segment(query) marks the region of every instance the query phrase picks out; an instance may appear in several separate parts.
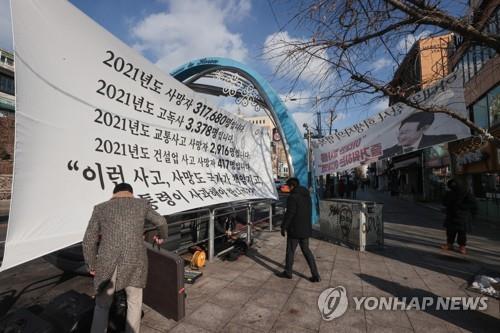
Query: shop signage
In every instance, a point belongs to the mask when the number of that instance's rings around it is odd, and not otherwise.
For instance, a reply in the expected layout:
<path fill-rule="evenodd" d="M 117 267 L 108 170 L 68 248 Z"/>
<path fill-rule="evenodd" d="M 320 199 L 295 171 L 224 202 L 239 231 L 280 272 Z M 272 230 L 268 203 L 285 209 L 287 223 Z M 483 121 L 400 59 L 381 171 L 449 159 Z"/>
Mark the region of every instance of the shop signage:
<path fill-rule="evenodd" d="M 463 166 L 483 161 L 488 159 L 489 155 L 486 153 L 478 149 L 473 151 L 458 155 L 456 155 L 456 160 L 455 164 L 458 172 L 464 171 L 463 170 Z"/>
<path fill-rule="evenodd" d="M 439 168 L 450 165 L 450 159 L 448 150 L 446 144 L 441 144 L 443 145 L 438 145 L 428 148 L 424 150 L 424 154 L 425 166 L 431 168 Z"/>

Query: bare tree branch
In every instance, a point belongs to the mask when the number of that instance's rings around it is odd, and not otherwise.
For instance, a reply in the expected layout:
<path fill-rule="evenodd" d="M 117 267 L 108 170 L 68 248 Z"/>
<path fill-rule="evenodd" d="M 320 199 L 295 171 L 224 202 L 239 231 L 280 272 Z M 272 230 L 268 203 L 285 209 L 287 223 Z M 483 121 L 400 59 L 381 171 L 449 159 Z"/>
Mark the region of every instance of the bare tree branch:
<path fill-rule="evenodd" d="M 356 81 L 364 83 L 372 87 L 376 90 L 382 92 L 385 96 L 390 97 L 398 97 L 400 102 L 411 107 L 421 111 L 435 113 L 441 113 L 449 115 L 451 117 L 460 121 L 476 131 L 486 138 L 488 140 L 493 140 L 494 138 L 488 131 L 478 126 L 467 118 L 460 115 L 447 108 L 439 106 L 423 106 L 419 104 L 412 101 L 408 98 L 399 92 L 386 86 L 382 86 L 371 81 L 362 76 L 357 75 L 353 73 L 352 78 Z"/>
<path fill-rule="evenodd" d="M 399 0 L 385 0 L 390 4 L 409 15 L 411 17 L 418 19 L 422 23 L 437 26 L 447 30 L 461 35 L 467 39 L 482 43 L 484 45 L 490 47 L 500 53 L 500 36 L 491 35 L 480 31 L 471 25 L 464 22 L 442 11 L 437 8 L 426 5 L 424 1 L 417 1 L 413 6 L 411 1 Z"/>
<path fill-rule="evenodd" d="M 411 100 L 409 96 L 429 84 L 445 76 L 450 68 L 447 57 L 453 47 L 451 43 L 451 35 L 447 35 L 425 45 L 446 59 L 433 64 L 426 75 L 411 72 L 413 66 L 417 66 L 418 56 L 423 49 L 405 47 L 407 43 L 413 44 L 417 39 L 444 32 L 452 32 L 466 40 L 500 52 L 500 37 L 474 25 L 465 12 L 461 18 L 448 13 L 439 0 L 303 0 L 299 2 L 287 0 L 294 5 L 299 3 L 298 10 L 287 24 L 295 20 L 301 32 L 305 30 L 310 32 L 310 37 L 290 39 L 283 38 L 266 47 L 265 54 L 275 60 L 277 70 L 286 76 L 296 76 L 290 81 L 293 89 L 305 78 L 315 77 L 314 85 L 318 90 L 317 95 L 322 94 L 320 101 L 325 102 L 331 101 L 336 105 L 342 100 L 363 100 L 386 97 L 399 101 L 420 111 L 446 114 L 458 120 L 488 140 L 494 139 L 487 129 L 482 128 L 464 116 L 460 115 L 445 107 L 419 105 Z M 388 64 L 396 65 L 405 70 L 395 73 L 388 73 Z M 413 80 L 404 77 L 408 74 Z M 406 62 L 400 65 L 401 59 Z"/>

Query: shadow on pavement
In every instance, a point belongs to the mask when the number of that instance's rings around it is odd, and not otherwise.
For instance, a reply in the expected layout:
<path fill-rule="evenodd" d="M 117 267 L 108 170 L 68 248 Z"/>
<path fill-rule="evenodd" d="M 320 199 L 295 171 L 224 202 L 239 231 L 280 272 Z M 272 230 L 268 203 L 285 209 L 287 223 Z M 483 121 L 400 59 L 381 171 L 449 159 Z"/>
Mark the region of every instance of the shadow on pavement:
<path fill-rule="evenodd" d="M 256 250 L 251 248 L 247 251 L 247 256 L 258 264 L 270 271 L 274 273 L 278 273 L 284 270 L 284 265 L 261 254 Z M 305 279 L 309 278 L 303 274 L 296 271 L 293 271 L 293 275 L 294 274 Z M 280 268 L 280 270 L 277 269 L 268 264 L 270 263 L 275 266 Z"/>
<path fill-rule="evenodd" d="M 443 224 L 445 216 L 444 212 L 438 211 L 422 203 L 405 200 L 401 198 L 391 196 L 387 193 L 373 190 L 368 190 L 363 192 L 359 192 L 358 199 L 363 200 L 380 202 L 384 204 L 384 221 L 395 224 L 404 225 L 409 225 L 434 229 L 440 230 L 444 230 Z M 471 224 L 471 229 L 467 234 L 480 237 L 495 241 L 500 241 L 500 226 L 496 223 L 487 222 L 477 217 Z"/>
<path fill-rule="evenodd" d="M 8 290 L 0 293 L 0 317 L 1 317 L 8 313 L 20 297 L 27 293 L 32 292 L 39 289 L 51 286 L 56 286 L 77 276 L 72 274 L 66 273 L 61 274 L 44 279 L 31 283 L 19 291 L 15 290 Z"/>
<path fill-rule="evenodd" d="M 499 320 L 487 314 L 474 310 L 467 310 L 467 316 L 464 316 L 464 310 L 447 311 L 443 310 L 435 310 L 434 306 L 421 310 L 436 317 L 444 320 L 465 330 L 473 332 L 495 332 L 498 330 Z M 364 281 L 379 289 L 389 293 L 400 298 L 405 297 L 404 301 L 407 307 L 410 303 L 412 297 L 418 296 L 421 303 L 423 297 L 431 297 L 434 301 L 433 305 L 437 303 L 438 295 L 425 290 L 410 288 L 395 282 L 390 281 L 377 277 L 361 273 L 357 275 Z"/>
<path fill-rule="evenodd" d="M 444 236 L 442 242 L 435 242 L 431 240 L 426 240 L 421 238 L 419 239 L 415 237 L 408 237 L 400 235 L 393 234 L 385 232 L 384 237 L 385 240 L 393 240 L 398 242 L 411 243 L 422 246 L 426 246 L 431 248 L 438 249 L 440 245 L 442 245 L 445 241 Z M 497 256 L 496 260 L 500 261 L 500 256 L 497 252 L 479 249 L 478 249 L 476 245 L 473 249 L 469 245 L 468 250 L 468 254 L 477 254 L 483 256 Z M 458 247 L 457 245 L 454 246 Z"/>
<path fill-rule="evenodd" d="M 445 254 L 437 252 L 430 252 L 408 247 L 389 245 L 386 244 L 383 250 L 374 250 L 373 253 L 410 265 L 433 271 L 441 274 L 454 276 L 465 280 L 469 280 L 474 275 L 483 269 L 483 263 L 479 263 L 474 261 L 451 254 Z"/>
<path fill-rule="evenodd" d="M 468 255 L 464 256 L 452 251 L 446 253 L 438 248 L 441 244 L 423 239 L 417 239 L 412 236 L 396 235 L 385 232 L 385 236 L 386 242 L 383 250 L 372 251 L 383 256 L 416 266 L 432 270 L 444 274 L 456 276 L 461 278 L 468 279 L 474 274 L 481 270 L 500 271 L 500 253 L 479 249 L 475 247 L 468 249 Z M 401 242 L 401 246 L 393 244 Z M 427 250 L 415 248 L 419 246 Z"/>
<path fill-rule="evenodd" d="M 500 271 L 500 254 L 497 250 L 499 236 L 497 231 L 478 222 L 472 225 L 472 232 L 468 233 L 469 239 L 468 254 L 464 257 L 453 252 L 445 253 L 438 248 L 445 242 L 445 230 L 443 226 L 444 214 L 428 207 L 422 206 L 416 203 L 389 196 L 388 194 L 375 191 L 365 191 L 357 197 L 363 200 L 371 200 L 384 203 L 383 221 L 393 224 L 387 226 L 384 233 L 385 243 L 385 250 L 373 251 L 383 256 L 419 267 L 437 272 L 462 278 L 468 280 L 476 273 L 483 270 L 494 271 Z"/>

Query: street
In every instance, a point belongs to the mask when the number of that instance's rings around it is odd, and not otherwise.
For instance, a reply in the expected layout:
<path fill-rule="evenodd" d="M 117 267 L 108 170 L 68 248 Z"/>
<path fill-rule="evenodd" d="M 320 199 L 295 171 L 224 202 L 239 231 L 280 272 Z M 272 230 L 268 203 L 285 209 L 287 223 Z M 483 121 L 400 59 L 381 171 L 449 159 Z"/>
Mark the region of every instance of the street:
<path fill-rule="evenodd" d="M 439 270 L 445 262 L 447 269 L 454 270 L 457 275 L 464 274 L 473 274 L 482 268 L 500 271 L 500 258 L 498 254 L 500 250 L 500 229 L 496 226 L 477 220 L 472 223 L 472 231 L 468 236 L 468 253 L 465 257 L 453 254 L 444 254 L 438 248 L 446 242 L 443 224 L 445 216 L 443 212 L 436 211 L 436 206 L 431 206 L 433 209 L 397 198 L 389 196 L 388 194 L 375 191 L 358 191 L 358 200 L 370 200 L 384 203 L 385 241 L 385 253 L 393 258 L 406 257 L 405 261 L 415 265 L 421 265 L 426 268 Z"/>
<path fill-rule="evenodd" d="M 486 311 L 416 311 L 356 310 L 352 301 L 344 315 L 331 321 L 322 320 L 318 308 L 318 295 L 327 287 L 344 286 L 349 296 L 395 296 L 399 297 L 480 296 L 474 292 L 465 289 L 469 279 L 479 272 L 486 273 L 500 270 L 500 244 L 498 232 L 483 234 L 480 228 L 469 237 L 469 255 L 463 256 L 453 253 L 444 253 L 438 248 L 443 242 L 442 213 L 414 203 L 396 199 L 382 193 L 359 191 L 358 198 L 373 199 L 384 203 L 385 249 L 371 252 L 359 252 L 318 239 L 311 239 L 311 248 L 316 258 L 322 281 L 314 284 L 305 279 L 310 273 L 302 254 L 297 250 L 293 280 L 285 280 L 275 277 L 273 273 L 283 270 L 285 243 L 279 232 L 260 232 L 250 253 L 234 262 L 214 261 L 203 269 L 204 275 L 193 285 L 186 285 L 186 317 L 179 322 L 166 319 L 145 306 L 145 315 L 142 322 L 142 332 L 360 332 L 496 332 L 500 323 L 499 301 L 489 298 Z M 42 258 L 0 274 L 0 315 L 23 307 L 46 304 L 50 299 L 70 289 L 92 294 L 91 278 L 67 275 L 47 263 Z"/>

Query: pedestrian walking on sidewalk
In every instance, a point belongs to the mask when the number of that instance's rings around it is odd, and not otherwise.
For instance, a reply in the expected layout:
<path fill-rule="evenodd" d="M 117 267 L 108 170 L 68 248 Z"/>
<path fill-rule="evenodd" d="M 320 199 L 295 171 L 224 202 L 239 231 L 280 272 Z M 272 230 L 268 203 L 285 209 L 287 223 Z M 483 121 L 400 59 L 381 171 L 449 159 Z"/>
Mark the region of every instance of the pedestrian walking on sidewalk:
<path fill-rule="evenodd" d="M 301 186 L 297 178 L 290 178 L 286 184 L 292 189 L 287 201 L 287 207 L 281 228 L 281 234 L 284 238 L 286 233 L 287 237 L 286 258 L 285 271 L 276 274 L 278 277 L 291 279 L 295 251 L 298 244 L 309 266 L 312 275 L 309 280 L 312 282 L 320 282 L 320 277 L 313 254 L 309 248 L 309 239 L 312 235 L 312 226 L 311 222 L 312 206 L 311 198 L 309 192 L 305 187 Z"/>
<path fill-rule="evenodd" d="M 343 198 L 346 190 L 346 186 L 343 180 L 341 178 L 338 183 L 338 193 L 340 198 Z"/>
<path fill-rule="evenodd" d="M 352 182 L 352 199 L 356 200 L 357 198 L 358 182 L 355 178 Z"/>
<path fill-rule="evenodd" d="M 146 200 L 133 197 L 133 188 L 128 184 L 123 183 L 116 185 L 111 199 L 95 206 L 82 243 L 85 261 L 88 266 L 90 274 L 94 276 L 94 286 L 97 293 L 91 332 L 96 333 L 107 332 L 109 311 L 115 291 L 125 289 L 127 296 L 127 319 L 126 332 L 138 333 L 140 329 L 143 289 L 146 285 L 148 269 L 147 255 L 143 237 L 145 219 L 160 227 L 160 237 L 155 237 L 156 243 L 161 244 L 167 237 L 167 226 L 165 218 L 152 209 L 150 205 Z"/>
<path fill-rule="evenodd" d="M 346 199 L 352 199 L 351 195 L 352 191 L 352 180 L 350 180 L 348 179 L 345 184 L 345 195 Z"/>
<path fill-rule="evenodd" d="M 466 254 L 466 232 L 472 220 L 478 209 L 476 199 L 469 189 L 459 180 L 452 179 L 448 181 L 447 185 L 450 190 L 446 192 L 443 203 L 446 208 L 446 217 L 444 226 L 446 229 L 447 243 L 441 247 L 445 250 L 452 250 L 456 238 L 460 253 Z"/>

